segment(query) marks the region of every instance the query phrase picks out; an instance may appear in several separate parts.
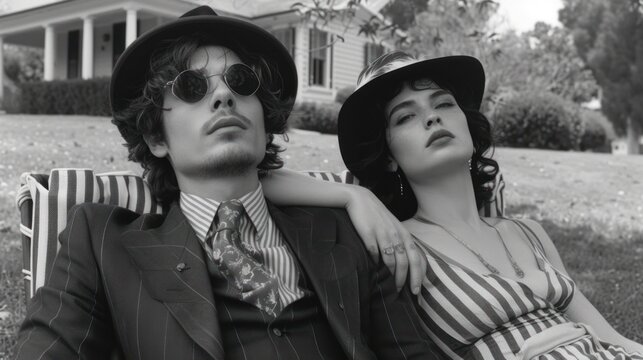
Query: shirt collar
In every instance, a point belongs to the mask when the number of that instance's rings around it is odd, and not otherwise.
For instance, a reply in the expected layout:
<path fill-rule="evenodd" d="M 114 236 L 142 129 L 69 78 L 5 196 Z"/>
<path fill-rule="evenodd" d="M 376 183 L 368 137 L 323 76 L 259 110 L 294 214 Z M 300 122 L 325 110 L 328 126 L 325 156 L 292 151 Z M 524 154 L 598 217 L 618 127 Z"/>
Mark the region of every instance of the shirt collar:
<path fill-rule="evenodd" d="M 205 222 L 209 225 L 212 221 L 221 202 L 210 198 L 207 198 L 181 191 L 180 196 L 180 208 L 192 224 L 195 220 Z M 261 183 L 259 183 L 256 189 L 242 196 L 238 199 L 242 204 L 251 222 L 259 235 L 263 234 L 267 224 L 268 214 L 268 208 L 263 193 Z"/>

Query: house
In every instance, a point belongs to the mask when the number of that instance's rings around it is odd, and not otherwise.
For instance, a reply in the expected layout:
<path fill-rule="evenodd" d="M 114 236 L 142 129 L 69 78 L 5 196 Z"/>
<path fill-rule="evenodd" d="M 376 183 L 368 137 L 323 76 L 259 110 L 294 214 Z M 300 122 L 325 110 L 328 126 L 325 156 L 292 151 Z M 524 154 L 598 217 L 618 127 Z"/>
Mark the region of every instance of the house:
<path fill-rule="evenodd" d="M 210 5 L 221 15 L 236 17 L 252 21 L 272 32 L 291 52 L 299 73 L 299 91 L 297 101 L 332 101 L 337 90 L 356 84 L 357 77 L 363 66 L 384 52 L 384 47 L 381 43 L 358 33 L 358 25 L 374 16 L 382 18 L 378 11 L 389 1 L 385 0 L 371 0 L 357 7 L 354 21 L 347 25 L 347 20 L 339 16 L 326 24 L 319 21 L 315 24 L 312 16 L 305 16 L 305 11 L 293 7 L 293 3 L 313 4 L 310 0 L 297 1 L 279 0 L 91 0 L 62 0 L 42 5 L 46 0 L 41 0 L 41 5 L 5 14 L 0 16 L 0 50 L 3 43 L 44 48 L 44 80 L 73 79 L 85 79 L 110 76 L 113 66 L 126 47 L 139 35 L 186 12 L 197 5 Z M 349 0 L 337 0 L 335 8 L 345 7 Z M 0 76 L 0 97 L 3 88 Z"/>
<path fill-rule="evenodd" d="M 627 155 L 628 153 L 628 146 L 627 139 L 625 138 L 618 138 L 616 139 L 611 141 L 611 153 L 614 155 Z M 639 136 L 639 154 L 643 154 L 643 136 Z"/>

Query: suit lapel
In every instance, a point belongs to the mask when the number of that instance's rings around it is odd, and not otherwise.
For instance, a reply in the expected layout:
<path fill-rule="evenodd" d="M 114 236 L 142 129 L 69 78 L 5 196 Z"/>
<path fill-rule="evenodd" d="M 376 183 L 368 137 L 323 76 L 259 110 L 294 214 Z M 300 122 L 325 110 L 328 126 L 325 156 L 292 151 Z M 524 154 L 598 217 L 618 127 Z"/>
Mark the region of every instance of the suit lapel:
<path fill-rule="evenodd" d="M 204 254 L 201 244 L 177 204 L 174 204 L 162 224 L 156 229 L 132 231 L 123 234 L 121 240 L 136 265 L 140 270 L 144 285 L 151 297 L 164 303 L 170 313 L 181 325 L 189 336 L 215 359 L 224 359 L 224 353 L 216 308 Z"/>
<path fill-rule="evenodd" d="M 359 287 L 357 269 L 350 247 L 337 243 L 337 221 L 331 211 L 320 211 L 312 214 L 303 209 L 290 209 L 288 214 L 284 213 L 273 205 L 268 203 L 271 215 L 310 281 L 312 289 L 317 296 L 333 330 L 338 339 L 351 353 L 354 348 L 354 343 L 360 336 L 361 331 L 360 324 Z"/>

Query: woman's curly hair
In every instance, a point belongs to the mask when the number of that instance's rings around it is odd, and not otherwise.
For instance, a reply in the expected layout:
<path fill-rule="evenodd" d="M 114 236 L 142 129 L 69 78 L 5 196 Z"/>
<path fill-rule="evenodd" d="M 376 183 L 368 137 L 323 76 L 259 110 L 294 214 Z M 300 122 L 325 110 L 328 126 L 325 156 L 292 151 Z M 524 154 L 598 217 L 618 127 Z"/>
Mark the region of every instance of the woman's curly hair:
<path fill-rule="evenodd" d="M 402 169 L 392 172 L 388 170 L 390 151 L 387 140 L 387 133 L 388 123 L 384 115 L 384 106 L 401 91 L 405 81 L 401 81 L 395 86 L 390 87 L 379 93 L 377 99 L 373 99 L 373 103 L 377 105 L 372 108 L 371 114 L 374 120 L 374 124 L 377 128 L 377 136 L 368 144 L 369 148 L 374 145 L 378 150 L 360 162 L 354 172 L 360 180 L 360 184 L 371 189 L 395 216 L 401 220 L 405 220 L 413 216 L 417 210 L 417 200 Z M 477 207 L 479 209 L 491 200 L 493 193 L 494 185 L 493 181 L 498 173 L 498 163 L 491 158 L 494 149 L 491 126 L 489 120 L 477 109 L 471 109 L 458 102 L 458 106 L 463 110 L 473 142 L 474 152 L 472 158 L 471 174 Z M 436 81 L 438 86 L 453 93 L 447 83 Z M 400 194 L 400 186 L 408 190 Z"/>
<path fill-rule="evenodd" d="M 294 99 L 285 100 L 281 99 L 282 79 L 277 67 L 267 61 L 260 55 L 247 50 L 241 45 L 232 40 L 224 42 L 209 40 L 205 35 L 200 33 L 167 40 L 151 55 L 147 77 L 140 96 L 132 100 L 127 108 L 114 114 L 112 122 L 117 126 L 126 143 L 129 160 L 140 163 L 144 171 L 143 175 L 149 184 L 153 195 L 162 205 L 166 206 L 178 199 L 180 193 L 175 173 L 172 166 L 167 158 L 159 158 L 153 155 L 145 140 L 156 142 L 165 140 L 162 118 L 163 112 L 169 110 L 163 107 L 163 99 L 167 90 L 166 83 L 174 79 L 181 71 L 188 69 L 190 59 L 199 47 L 211 45 L 225 46 L 233 50 L 243 63 L 252 67 L 259 76 L 261 85 L 256 94 L 262 105 L 266 131 L 268 138 L 265 156 L 257 168 L 261 177 L 268 171 L 282 167 L 284 163 L 278 154 L 284 149 L 273 143 L 275 133 L 285 135 L 287 121 Z"/>

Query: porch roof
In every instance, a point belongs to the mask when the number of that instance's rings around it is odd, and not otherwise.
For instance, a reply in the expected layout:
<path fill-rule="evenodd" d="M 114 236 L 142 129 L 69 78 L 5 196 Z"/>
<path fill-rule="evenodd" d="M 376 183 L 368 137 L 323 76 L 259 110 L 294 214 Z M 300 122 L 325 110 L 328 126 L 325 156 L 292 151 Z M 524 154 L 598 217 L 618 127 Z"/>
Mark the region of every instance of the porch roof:
<path fill-rule="evenodd" d="M 40 27 L 49 24 L 63 23 L 81 17 L 102 15 L 131 8 L 148 12 L 175 17 L 187 11 L 196 5 L 209 5 L 222 15 L 232 16 L 250 19 L 297 11 L 293 6 L 296 2 L 310 7 L 314 0 L 228 0 L 224 1 L 202 0 L 65 0 L 43 3 L 48 0 L 43 0 L 40 5 L 11 12 L 0 14 L 0 35 L 4 35 L 19 32 L 36 26 Z M 376 15 L 389 0 L 369 0 L 359 5 L 370 14 Z M 347 7 L 350 0 L 337 0 L 333 7 L 340 9 Z"/>

